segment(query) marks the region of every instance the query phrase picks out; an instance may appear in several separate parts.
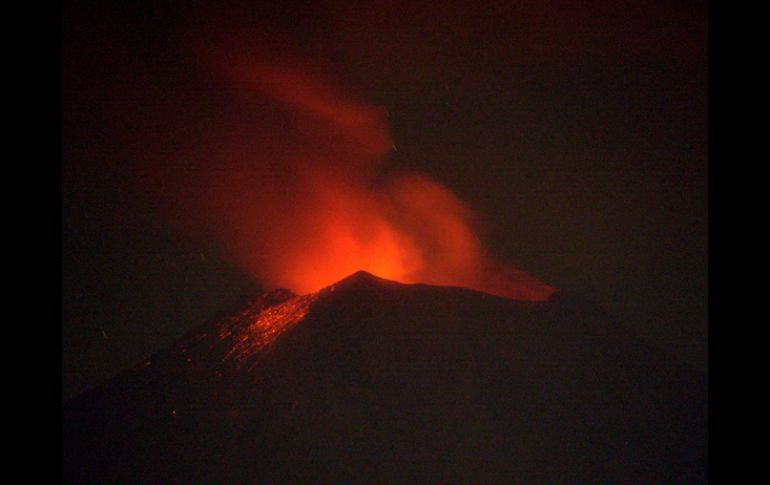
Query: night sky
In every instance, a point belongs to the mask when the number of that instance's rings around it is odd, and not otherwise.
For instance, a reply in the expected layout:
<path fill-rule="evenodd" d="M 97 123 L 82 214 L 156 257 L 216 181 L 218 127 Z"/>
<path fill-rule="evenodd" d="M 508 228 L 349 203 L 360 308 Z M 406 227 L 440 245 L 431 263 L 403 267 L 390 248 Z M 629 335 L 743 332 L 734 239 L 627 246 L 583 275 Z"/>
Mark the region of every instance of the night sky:
<path fill-rule="evenodd" d="M 332 77 L 346 92 L 386 110 L 395 150 L 381 170 L 417 170 L 449 188 L 480 215 L 483 239 L 497 258 L 557 288 L 580 292 L 649 340 L 701 370 L 707 371 L 707 14 L 705 1 L 557 2 L 542 0 L 519 2 L 238 2 L 224 8 L 222 2 L 117 2 L 69 1 L 64 4 L 63 49 L 62 279 L 63 391 L 65 398 L 92 387 L 153 353 L 263 285 L 231 259 L 215 238 L 195 229 L 195 200 L 204 196 L 205 186 L 183 183 L 166 188 L 168 180 L 195 180 L 196 172 L 215 171 L 224 146 L 233 157 L 261 149 L 260 136 L 281 136 L 284 119 L 224 81 L 213 66 L 232 57 L 268 61 L 298 60 Z"/>

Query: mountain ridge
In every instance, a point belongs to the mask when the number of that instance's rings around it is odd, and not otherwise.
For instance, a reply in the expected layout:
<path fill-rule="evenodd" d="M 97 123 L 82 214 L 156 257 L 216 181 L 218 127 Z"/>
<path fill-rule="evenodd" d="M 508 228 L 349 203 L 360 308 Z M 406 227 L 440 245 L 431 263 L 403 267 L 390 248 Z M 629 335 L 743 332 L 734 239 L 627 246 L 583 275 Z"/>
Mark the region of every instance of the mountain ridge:
<path fill-rule="evenodd" d="M 167 349 L 93 393 L 65 406 L 65 476 L 79 483 L 94 483 L 109 476 L 117 482 L 178 483 L 436 482 L 447 481 L 479 483 L 621 481 L 652 483 L 702 483 L 705 479 L 706 381 L 627 334 L 600 312 L 558 293 L 545 302 L 516 301 L 461 288 L 401 284 L 359 272 L 311 295 L 295 295 L 285 290 L 263 294 L 222 318 L 212 320 Z M 240 360 L 231 352 L 240 345 L 247 349 Z M 251 347 L 267 335 L 274 340 Z"/>

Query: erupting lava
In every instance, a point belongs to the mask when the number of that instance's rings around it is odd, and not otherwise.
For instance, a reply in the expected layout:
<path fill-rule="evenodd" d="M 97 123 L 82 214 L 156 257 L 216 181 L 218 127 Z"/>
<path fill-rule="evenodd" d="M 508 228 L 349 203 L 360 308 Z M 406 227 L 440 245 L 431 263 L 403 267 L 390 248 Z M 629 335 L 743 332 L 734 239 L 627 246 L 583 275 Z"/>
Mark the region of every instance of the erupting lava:
<path fill-rule="evenodd" d="M 269 287 L 284 287 L 301 294 L 313 292 L 361 269 L 387 279 L 403 282 L 468 287 L 515 299 L 545 300 L 554 289 L 515 269 L 500 265 L 488 254 L 476 235 L 473 211 L 444 186 L 422 174 L 386 171 L 384 165 L 393 148 L 385 110 L 351 99 L 326 80 L 300 69 L 247 62 L 232 62 L 222 68 L 245 103 L 254 103 L 255 125 L 232 133 L 201 170 L 199 183 L 206 195 L 201 198 L 204 227 L 239 265 Z"/>
<path fill-rule="evenodd" d="M 307 314 L 313 302 L 319 297 L 316 293 L 303 296 L 284 294 L 282 302 L 271 306 L 266 306 L 259 300 L 238 314 L 225 320 L 218 330 L 220 340 L 232 339 L 230 351 L 225 355 L 224 360 L 232 359 L 238 363 L 247 362 L 264 349 L 268 347 L 282 334 L 304 318 Z"/>

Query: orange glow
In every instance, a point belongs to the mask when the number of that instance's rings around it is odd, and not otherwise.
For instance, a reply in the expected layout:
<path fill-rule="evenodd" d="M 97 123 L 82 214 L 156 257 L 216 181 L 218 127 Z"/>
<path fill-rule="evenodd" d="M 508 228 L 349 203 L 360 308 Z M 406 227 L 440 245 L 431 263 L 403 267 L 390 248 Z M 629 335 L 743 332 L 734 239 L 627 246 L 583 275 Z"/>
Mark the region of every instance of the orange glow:
<path fill-rule="evenodd" d="M 282 334 L 305 317 L 317 295 L 308 295 L 299 297 L 293 297 L 282 303 L 263 309 L 261 305 L 257 304 L 236 315 L 225 321 L 219 329 L 219 339 L 228 339 L 232 341 L 231 349 L 225 357 L 224 361 L 232 360 L 239 365 L 247 364 L 271 345 Z"/>
<path fill-rule="evenodd" d="M 199 212 L 205 220 L 205 227 L 234 261 L 268 287 L 284 287 L 301 294 L 311 293 L 360 270 L 399 282 L 460 286 L 518 299 L 546 299 L 554 289 L 514 269 L 503 267 L 490 257 L 475 233 L 473 211 L 447 188 L 423 175 L 382 170 L 393 147 L 385 110 L 352 99 L 327 80 L 297 68 L 234 61 L 221 68 L 238 87 L 234 92 L 243 97 L 243 102 L 254 102 L 255 94 L 261 97 L 253 109 L 268 122 L 231 135 L 218 153 L 211 154 L 211 166 L 199 168 L 202 179 L 198 182 L 205 192 Z"/>

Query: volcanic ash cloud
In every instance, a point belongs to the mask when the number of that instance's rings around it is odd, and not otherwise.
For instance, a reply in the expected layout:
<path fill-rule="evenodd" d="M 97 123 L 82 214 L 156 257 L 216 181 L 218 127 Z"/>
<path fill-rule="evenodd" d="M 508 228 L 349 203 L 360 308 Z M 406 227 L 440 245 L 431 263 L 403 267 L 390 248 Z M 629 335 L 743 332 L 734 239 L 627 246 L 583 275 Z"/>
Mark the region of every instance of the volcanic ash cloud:
<path fill-rule="evenodd" d="M 467 287 L 517 299 L 545 300 L 554 289 L 517 270 L 495 262 L 477 237 L 474 212 L 446 187 L 422 174 L 384 169 L 393 147 L 386 110 L 351 98 L 326 79 L 295 67 L 242 62 L 226 66 L 231 81 L 236 84 L 246 103 L 254 103 L 254 109 L 270 113 L 263 130 L 256 130 L 249 141 L 233 141 L 205 170 L 203 214 L 208 232 L 220 241 L 229 256 L 268 287 L 287 287 L 300 294 L 315 291 L 359 270 L 403 282 Z"/>

